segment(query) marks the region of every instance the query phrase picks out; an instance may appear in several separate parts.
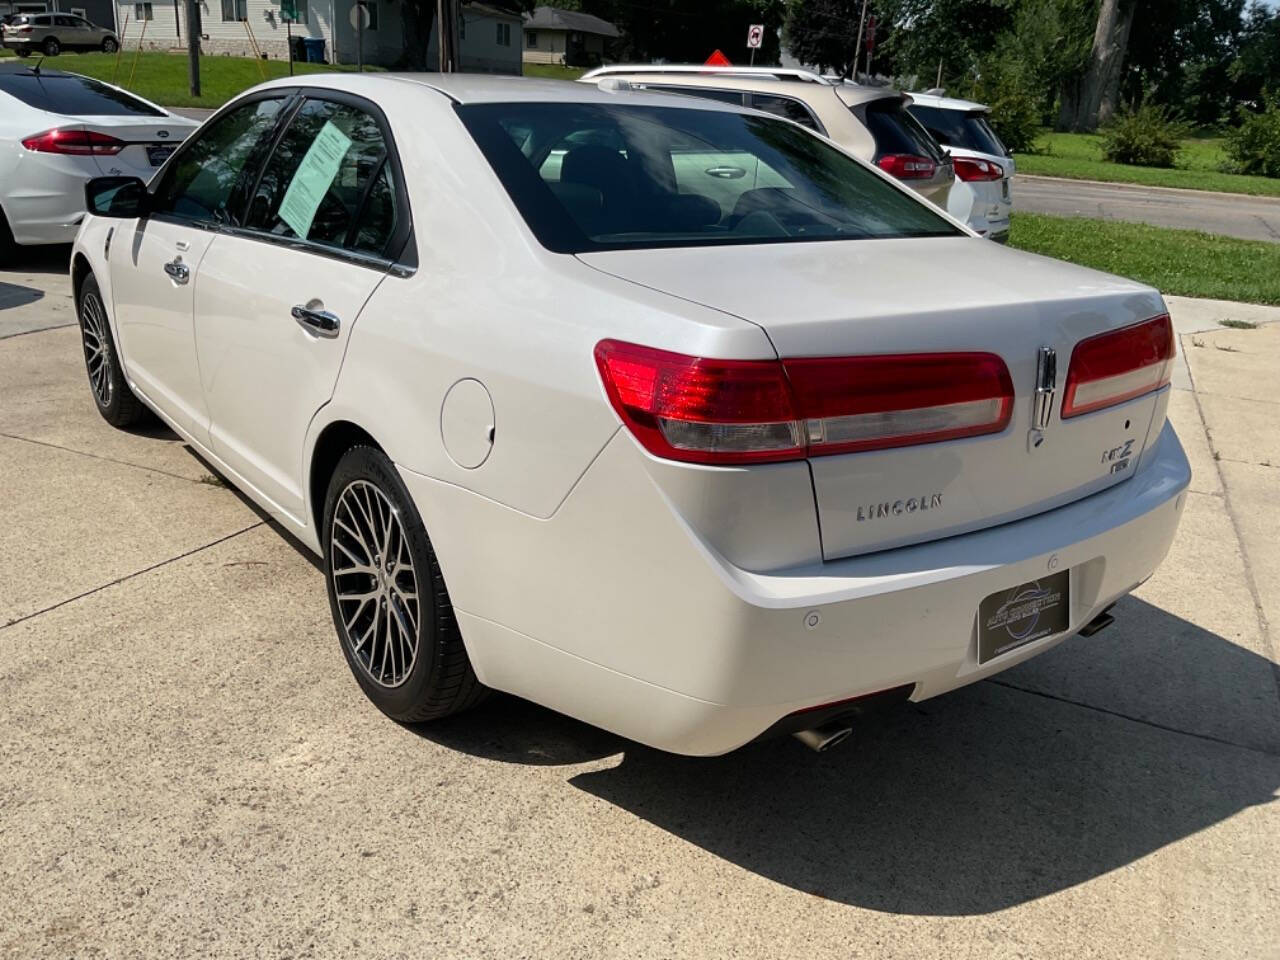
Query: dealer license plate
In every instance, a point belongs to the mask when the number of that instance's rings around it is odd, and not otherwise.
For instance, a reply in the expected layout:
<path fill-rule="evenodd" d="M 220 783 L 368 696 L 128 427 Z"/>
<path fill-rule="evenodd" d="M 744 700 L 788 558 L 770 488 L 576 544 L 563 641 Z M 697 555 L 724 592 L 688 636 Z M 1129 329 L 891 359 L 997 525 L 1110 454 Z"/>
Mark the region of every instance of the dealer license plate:
<path fill-rule="evenodd" d="M 1040 639 L 1061 633 L 1068 629 L 1070 612 L 1070 573 L 1065 570 L 1046 577 L 991 594 L 982 601 L 979 609 L 978 660 L 981 664 Z"/>
<path fill-rule="evenodd" d="M 153 167 L 157 167 L 163 164 L 166 159 L 174 152 L 175 145 L 150 145 L 146 148 L 149 161 Z"/>

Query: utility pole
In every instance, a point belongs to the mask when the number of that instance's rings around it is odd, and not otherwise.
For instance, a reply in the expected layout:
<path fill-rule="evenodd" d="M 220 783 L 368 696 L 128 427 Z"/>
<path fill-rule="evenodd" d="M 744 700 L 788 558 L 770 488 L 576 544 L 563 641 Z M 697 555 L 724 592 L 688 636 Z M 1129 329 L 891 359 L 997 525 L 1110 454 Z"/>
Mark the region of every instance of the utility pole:
<path fill-rule="evenodd" d="M 201 96 L 200 81 L 200 66 L 199 62 L 201 31 L 201 21 L 199 7 L 197 0 L 185 0 L 187 35 L 189 90 L 191 96 L 197 97 Z"/>
<path fill-rule="evenodd" d="M 857 80 L 857 66 L 862 47 L 863 32 L 867 11 L 867 4 L 868 0 L 862 0 L 861 10 L 854 56 L 851 71 L 850 79 Z"/>
<path fill-rule="evenodd" d="M 437 0 L 437 32 L 439 40 L 438 49 L 438 69 L 443 73 L 458 71 L 460 65 L 458 20 L 459 16 L 459 0 Z"/>

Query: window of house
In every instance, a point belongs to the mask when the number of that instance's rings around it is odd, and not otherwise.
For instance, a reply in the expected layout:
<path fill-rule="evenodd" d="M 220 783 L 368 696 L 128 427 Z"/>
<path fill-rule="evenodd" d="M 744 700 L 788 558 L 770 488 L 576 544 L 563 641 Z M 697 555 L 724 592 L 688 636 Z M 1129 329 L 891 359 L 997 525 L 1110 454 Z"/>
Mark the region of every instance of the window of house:
<path fill-rule="evenodd" d="M 526 31 L 525 34 L 527 48 L 532 49 L 536 49 L 538 45 L 537 35 L 536 31 Z"/>
<path fill-rule="evenodd" d="M 144 20 L 148 21 L 153 20 L 153 6 L 151 2 L 143 2 L 139 3 L 135 3 L 135 20 Z"/>
<path fill-rule="evenodd" d="M 379 25 L 379 6 L 377 0 L 359 0 L 359 4 L 367 13 L 368 22 L 365 29 L 370 30 L 377 30 Z"/>
<path fill-rule="evenodd" d="M 496 23 L 496 41 L 499 46 L 511 46 L 511 29 L 509 23 Z"/>
<path fill-rule="evenodd" d="M 466 39 L 466 16 L 462 15 L 459 19 L 459 39 Z"/>
<path fill-rule="evenodd" d="M 247 0 L 222 0 L 221 5 L 221 19 L 224 21 L 236 21 L 247 20 Z"/>

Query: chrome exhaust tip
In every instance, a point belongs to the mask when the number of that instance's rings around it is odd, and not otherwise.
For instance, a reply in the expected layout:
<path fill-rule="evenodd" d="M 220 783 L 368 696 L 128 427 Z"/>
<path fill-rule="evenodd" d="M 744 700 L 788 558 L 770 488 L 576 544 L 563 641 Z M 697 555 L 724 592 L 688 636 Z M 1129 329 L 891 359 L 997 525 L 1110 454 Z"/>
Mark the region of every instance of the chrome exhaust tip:
<path fill-rule="evenodd" d="M 824 752 L 847 739 L 852 733 L 852 728 L 838 723 L 832 723 L 826 725 L 794 732 L 793 736 L 806 746 L 818 753 Z"/>

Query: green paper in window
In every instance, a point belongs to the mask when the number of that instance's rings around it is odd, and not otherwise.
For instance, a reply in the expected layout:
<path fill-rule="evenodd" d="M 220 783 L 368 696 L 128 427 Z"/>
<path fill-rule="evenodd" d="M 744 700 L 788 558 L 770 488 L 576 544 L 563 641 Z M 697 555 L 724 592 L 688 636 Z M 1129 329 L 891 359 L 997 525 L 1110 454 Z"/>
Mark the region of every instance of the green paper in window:
<path fill-rule="evenodd" d="M 327 121 L 308 150 L 287 189 L 279 209 L 279 218 L 291 228 L 298 238 L 306 239 L 319 206 L 334 180 L 344 156 L 353 141 L 331 123 Z"/>

